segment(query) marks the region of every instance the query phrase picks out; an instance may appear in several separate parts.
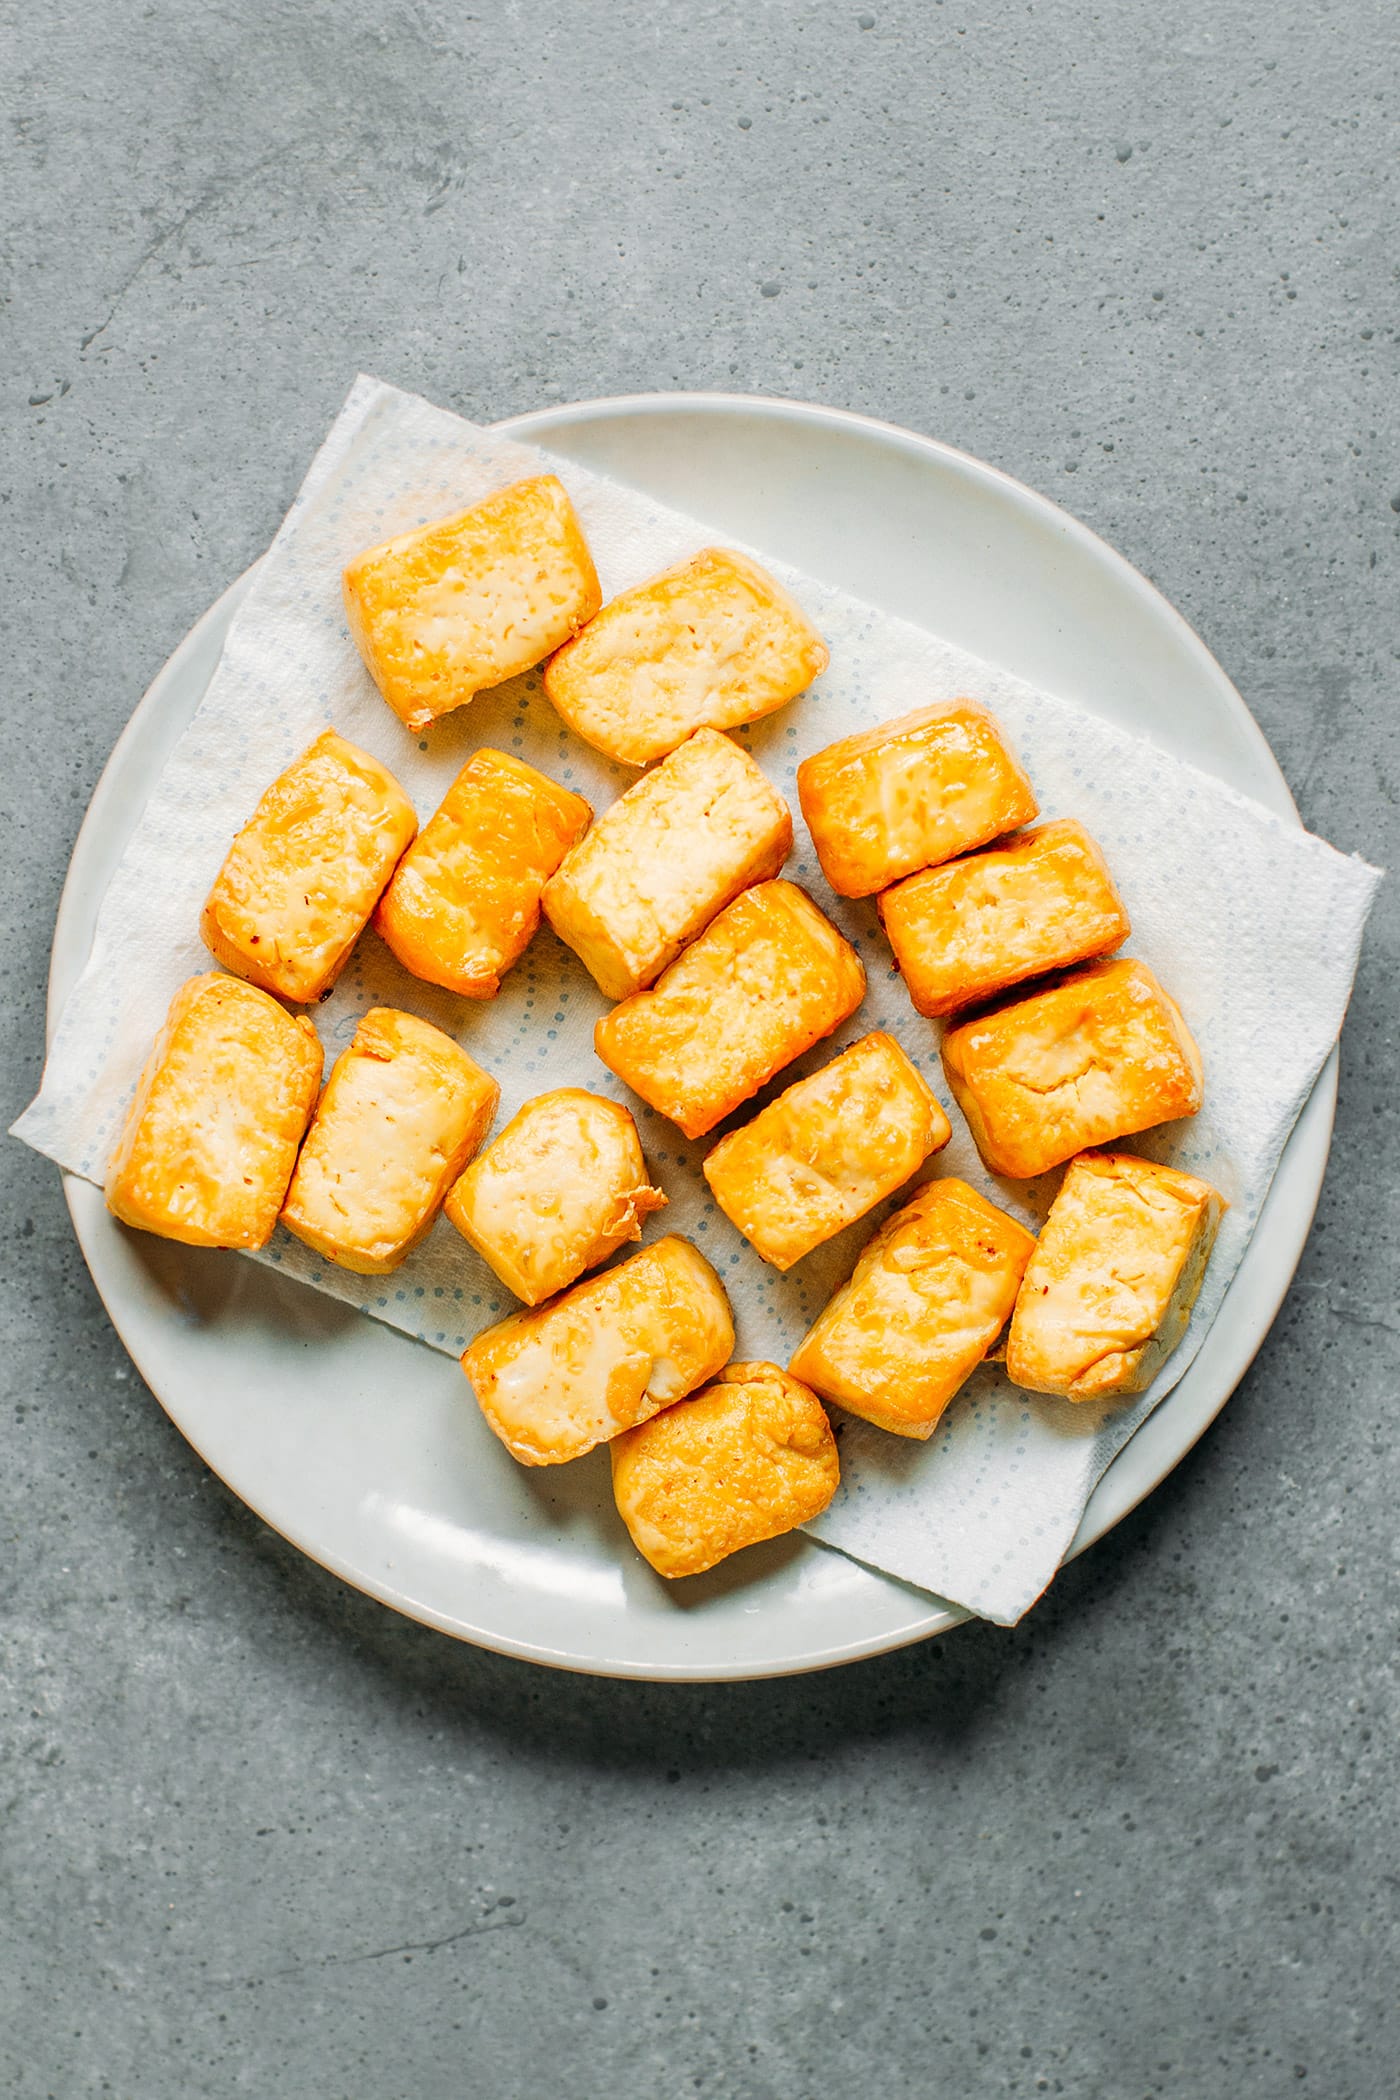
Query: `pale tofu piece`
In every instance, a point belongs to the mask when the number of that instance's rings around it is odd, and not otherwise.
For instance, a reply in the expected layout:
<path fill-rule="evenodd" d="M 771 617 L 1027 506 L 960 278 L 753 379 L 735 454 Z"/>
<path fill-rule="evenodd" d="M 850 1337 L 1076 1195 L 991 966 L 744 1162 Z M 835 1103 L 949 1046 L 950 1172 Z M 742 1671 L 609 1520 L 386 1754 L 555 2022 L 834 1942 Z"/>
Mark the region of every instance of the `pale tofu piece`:
<path fill-rule="evenodd" d="M 839 1461 L 835 1439 L 819 1399 L 806 1387 L 771 1362 L 742 1362 L 729 1365 L 716 1382 L 614 1439 L 610 1446 L 614 1500 L 636 1548 L 658 1573 L 669 1579 L 702 1573 L 742 1548 L 781 1536 L 821 1514 L 839 1486 Z"/>
<path fill-rule="evenodd" d="M 550 660 L 544 674 L 545 692 L 562 718 L 584 739 L 613 760 L 640 766 L 668 754 L 700 727 L 730 729 L 771 712 L 803 692 L 830 661 L 826 644 L 792 598 L 757 563 L 733 551 L 709 547 L 684 563 L 614 599 Z"/>
<path fill-rule="evenodd" d="M 1090 1152 L 1072 1159 L 1044 1226 L 1018 1295 L 1007 1342 L 1006 1373 L 1016 1386 L 1087 1402 L 1144 1392 L 1185 1334 L 1227 1201 L 1205 1180 L 1132 1154 Z"/>
<path fill-rule="evenodd" d="M 498 1084 L 449 1037 L 415 1015 L 377 1007 L 364 1015 L 350 1044 L 333 1067 L 292 1179 L 280 1220 L 288 1230 L 329 1260 L 363 1275 L 393 1271 L 431 1228 L 447 1192 L 484 1139 L 499 1102 Z"/>
<path fill-rule="evenodd" d="M 945 1074 L 989 1170 L 1014 1179 L 1031 1179 L 1084 1150 L 1198 1111 L 1204 1098 L 1200 1053 L 1179 1010 L 1145 964 L 1133 958 L 1093 964 L 1053 986 L 972 1017 L 946 1033 L 942 1048 Z"/>
<path fill-rule="evenodd" d="M 417 827 L 415 810 L 391 773 L 373 757 L 328 729 L 266 789 L 250 821 L 235 837 L 202 912 L 200 935 L 218 962 L 247 981 L 298 1003 L 318 1001 L 331 988 Z"/>
<path fill-rule="evenodd" d="M 304 1016 L 293 1017 L 267 993 L 236 978 L 212 972 L 189 979 L 176 994 L 142 1072 L 105 1180 L 108 1209 L 128 1225 L 191 1245 L 250 1249 L 263 1247 L 272 1234 L 320 1083 L 323 1054 L 313 1026 Z"/>
<path fill-rule="evenodd" d="M 778 874 L 791 849 L 793 832 L 788 806 L 749 756 L 726 735 L 702 728 L 626 791 L 573 849 L 544 889 L 543 910 L 558 936 L 578 954 L 606 996 L 617 1001 L 652 983 L 671 960 L 743 889 Z"/>
<path fill-rule="evenodd" d="M 883 1429 L 911 1438 L 928 1439 L 954 1395 L 993 1345 L 1013 1308 L 1021 1278 L 1036 1243 L 1032 1235 L 962 1180 L 950 1177 L 931 1182 L 886 1221 L 862 1253 L 847 1284 L 836 1293 L 791 1358 L 790 1371 L 827 1399 Z"/>
<path fill-rule="evenodd" d="M 463 767 L 442 803 L 400 863 L 375 913 L 374 927 L 409 972 L 467 997 L 488 1000 L 499 991 L 501 979 L 522 953 L 538 928 L 543 887 L 591 822 L 589 803 L 514 757 L 483 747 Z"/>
<path fill-rule="evenodd" d="M 579 1089 L 567 1088 L 543 1094 L 526 1103 L 487 1149 L 467 1167 L 446 1198 L 446 1216 L 513 1293 L 531 1307 L 563 1289 L 626 1243 L 640 1238 L 644 1218 L 666 1205 L 666 1195 L 651 1184 L 634 1120 L 626 1107 Z"/>
<path fill-rule="evenodd" d="M 654 987 L 634 995 L 596 1023 L 595 1046 L 599 1058 L 642 1098 L 694 1138 L 706 1133 L 789 1063 L 847 1019 L 864 997 L 865 973 L 856 953 L 799 887 L 777 879 L 742 892 L 669 967 Z"/>
<path fill-rule="evenodd" d="M 720 1207 L 766 1262 L 783 1271 L 860 1218 L 904 1183 L 929 1156 L 950 1142 L 952 1126 L 935 1096 L 893 1037 L 877 1031 L 856 1042 L 819 1070 L 793 1084 L 747 1125 L 720 1140 L 704 1162 L 703 1172 Z"/>
<path fill-rule="evenodd" d="M 734 1333 L 727 1297 L 713 1269 L 687 1241 L 670 1235 L 537 1308 L 517 1313 L 480 1334 L 463 1353 L 462 1366 L 491 1429 L 523 1465 L 549 1465 L 573 1459 L 685 1397 L 721 1370 L 733 1349 Z"/>
<path fill-rule="evenodd" d="M 1131 932 L 1130 922 L 1100 850 L 1080 823 L 1061 819 L 945 865 L 918 872 L 883 892 L 878 911 L 915 1009 L 928 1017 L 943 1016 L 1033 977 L 1104 956 L 1121 946 Z"/>
<path fill-rule="evenodd" d="M 1032 820 L 1038 812 L 1034 792 L 994 716 L 972 700 L 959 698 L 932 706 L 838 741 L 802 761 L 797 776 L 799 800 L 827 881 L 838 894 L 855 897 L 876 893 L 915 870 L 952 859 Z"/>
<path fill-rule="evenodd" d="M 357 556 L 343 572 L 344 601 L 351 635 L 386 702 L 415 733 L 487 689 L 534 667 L 589 622 L 603 602 L 592 558 L 567 491 L 555 475 L 540 475 L 506 486 L 470 508 L 398 536 Z"/>

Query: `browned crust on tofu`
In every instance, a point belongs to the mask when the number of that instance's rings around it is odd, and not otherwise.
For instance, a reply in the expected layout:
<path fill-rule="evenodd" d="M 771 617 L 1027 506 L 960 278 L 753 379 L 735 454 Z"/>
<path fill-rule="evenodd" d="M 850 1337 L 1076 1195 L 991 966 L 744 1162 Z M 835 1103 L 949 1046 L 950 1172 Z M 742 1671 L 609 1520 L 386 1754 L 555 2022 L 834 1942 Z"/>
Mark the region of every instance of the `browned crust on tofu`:
<path fill-rule="evenodd" d="M 578 954 L 606 996 L 618 1001 L 649 985 L 742 889 L 777 875 L 792 848 L 792 819 L 786 804 L 751 758 L 729 736 L 702 728 L 626 791 L 571 850 L 544 890 L 543 909 L 556 933 Z"/>
<path fill-rule="evenodd" d="M 447 1196 L 445 1214 L 512 1293 L 532 1306 L 570 1285 L 629 1241 L 639 1240 L 645 1218 L 666 1205 L 666 1195 L 651 1184 L 634 1120 L 626 1107 L 580 1089 L 558 1089 L 528 1100 L 488 1148 L 468 1166 Z"/>
<path fill-rule="evenodd" d="M 265 790 L 250 820 L 235 837 L 202 911 L 200 935 L 219 964 L 247 981 L 299 1004 L 321 1000 L 333 985 L 418 825 L 413 806 L 386 766 L 328 729 Z"/>
<path fill-rule="evenodd" d="M 1221 1193 L 1205 1180 L 1126 1152 L 1090 1152 L 1071 1161 L 1021 1285 L 1007 1343 L 1007 1374 L 1017 1386 L 1083 1401 L 1131 1396 L 1146 1390 L 1186 1332 L 1226 1203 Z"/>
<path fill-rule="evenodd" d="M 880 916 L 916 1011 L 936 1018 L 991 997 L 1034 976 L 1049 974 L 1109 954 L 1129 938 L 1131 924 L 1100 850 L 1081 824 L 1063 819 L 1010 838 L 996 846 L 905 878 L 879 896 Z"/>
<path fill-rule="evenodd" d="M 188 980 L 176 993 L 137 1085 L 107 1172 L 105 1191 L 108 1208 L 126 1224 L 191 1245 L 259 1249 L 272 1234 L 320 1083 L 323 1052 L 309 1019 L 289 1015 L 269 994 L 237 978 L 211 972 Z"/>
<path fill-rule="evenodd" d="M 874 894 L 912 872 L 969 851 L 1032 820 L 1038 814 L 1035 794 L 994 715 L 975 701 L 963 698 L 942 702 L 833 743 L 801 762 L 797 776 L 799 800 L 827 881 L 838 894 L 855 897 Z"/>
<path fill-rule="evenodd" d="M 957 1177 L 931 1181 L 881 1227 L 862 1254 L 848 1283 L 837 1292 L 794 1353 L 789 1369 L 825 1398 L 894 1434 L 927 1440 L 952 1398 L 995 1341 L 1013 1307 L 1021 1277 L 1036 1242 L 1024 1228 Z"/>
<path fill-rule="evenodd" d="M 360 1274 L 392 1272 L 431 1228 L 447 1192 L 486 1135 L 499 1099 L 499 1085 L 447 1035 L 415 1015 L 378 1007 L 362 1017 L 350 1046 L 336 1061 L 301 1152 L 281 1216 L 287 1229 L 330 1261 Z"/>
<path fill-rule="evenodd" d="M 705 1160 L 703 1170 L 719 1206 L 764 1259 L 782 1271 L 857 1220 L 908 1180 L 926 1158 L 949 1142 L 952 1127 L 933 1093 L 893 1038 L 879 1030 L 861 1039 L 819 1070 L 794 1083 L 747 1125 L 721 1139 Z"/>
<path fill-rule="evenodd" d="M 348 563 L 343 575 L 344 604 L 351 636 L 387 703 L 415 734 L 486 689 L 533 668 L 586 624 L 602 604 L 597 574 L 579 521 L 562 482 L 549 473 L 513 483 L 464 510 L 369 549 Z"/>
<path fill-rule="evenodd" d="M 825 669 L 830 656 L 825 643 L 790 595 L 758 563 L 732 550 L 713 547 L 610 601 L 582 632 L 552 658 L 544 674 L 545 691 L 562 718 L 593 747 L 619 762 L 644 766 L 667 754 L 701 726 L 727 730 L 765 715 L 796 697 Z"/>
<path fill-rule="evenodd" d="M 442 803 L 400 863 L 375 913 L 374 928 L 411 974 L 470 998 L 491 999 L 538 929 L 544 886 L 588 827 L 592 811 L 585 800 L 515 757 L 483 747 L 462 768 Z"/>
<path fill-rule="evenodd" d="M 1199 1111 L 1204 1093 L 1200 1055 L 1183 1017 L 1145 963 L 1124 957 L 1077 971 L 1051 987 L 1011 1000 L 948 1031 L 942 1049 L 945 1073 L 989 1170 L 1016 1179 L 1032 1179 L 1081 1151 Z"/>
<path fill-rule="evenodd" d="M 675 960 L 654 987 L 633 996 L 599 1021 L 594 1032 L 596 1053 L 627 1085 L 692 1137 L 702 1136 L 795 1058 L 849 1017 L 864 995 L 865 973 L 855 952 L 800 888 L 780 879 L 746 890 Z"/>
<path fill-rule="evenodd" d="M 538 1307 L 511 1315 L 475 1338 L 462 1356 L 462 1366 L 490 1428 L 523 1465 L 547 1465 L 569 1461 L 672 1404 L 717 1374 L 732 1353 L 734 1332 L 726 1294 L 712 1267 L 688 1241 L 669 1235 Z"/>
<path fill-rule="evenodd" d="M 815 1518 L 827 1507 L 839 1484 L 839 1457 L 829 1422 L 816 1395 L 773 1363 L 747 1362 L 730 1364 L 714 1383 L 614 1439 L 610 1447 L 615 1502 L 636 1548 L 657 1572 L 670 1580 L 702 1573 L 743 1548 L 778 1537 Z"/>

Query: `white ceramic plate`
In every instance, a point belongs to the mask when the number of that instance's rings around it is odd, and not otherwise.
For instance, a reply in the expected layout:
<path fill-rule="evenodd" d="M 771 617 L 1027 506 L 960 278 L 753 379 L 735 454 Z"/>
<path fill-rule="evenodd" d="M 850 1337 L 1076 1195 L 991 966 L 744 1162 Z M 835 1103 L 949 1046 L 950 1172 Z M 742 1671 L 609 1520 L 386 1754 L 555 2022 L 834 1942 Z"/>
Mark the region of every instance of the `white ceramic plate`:
<path fill-rule="evenodd" d="M 575 1465 L 536 1473 L 516 1466 L 475 1419 L 459 1368 L 449 1359 L 261 1266 L 120 1231 L 93 1185 L 68 1177 L 65 1189 L 83 1253 L 119 1333 L 154 1393 L 207 1463 L 271 1526 L 349 1583 L 450 1634 L 544 1664 L 623 1676 L 708 1680 L 764 1676 L 829 1666 L 944 1631 L 966 1615 L 798 1537 L 753 1550 L 709 1576 L 667 1587 L 637 1560 L 612 1510 L 603 1450 Z M 930 440 L 850 414 L 779 401 L 696 394 L 604 400 L 517 418 L 501 427 L 618 478 L 1144 734 L 1297 822 L 1286 784 L 1243 702 L 1196 636 L 1136 571 L 1053 504 L 985 465 Z M 1325 1165 L 1337 1084 L 1334 1058 L 1295 1129 L 1255 1235 L 1212 1331 L 1182 1382 L 1114 1461 L 1090 1503 L 1073 1550 L 1089 1545 L 1146 1495 L 1201 1434 L 1241 1377 L 1281 1302 L 1307 1233 Z M 87 954 L 99 901 L 161 765 L 201 699 L 248 578 L 241 579 L 204 616 L 157 677 L 112 753 L 76 844 L 56 927 L 49 1000 L 50 1027 Z"/>

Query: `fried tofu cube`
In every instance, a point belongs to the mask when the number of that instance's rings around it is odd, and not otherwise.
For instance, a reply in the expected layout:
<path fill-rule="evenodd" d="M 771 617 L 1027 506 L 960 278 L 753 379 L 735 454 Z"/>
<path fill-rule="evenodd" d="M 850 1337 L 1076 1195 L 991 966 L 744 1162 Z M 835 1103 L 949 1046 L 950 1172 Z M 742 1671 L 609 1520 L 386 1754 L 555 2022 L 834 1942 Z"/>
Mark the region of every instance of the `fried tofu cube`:
<path fill-rule="evenodd" d="M 638 992 L 596 1023 L 594 1044 L 600 1059 L 645 1101 L 671 1119 L 691 1139 L 706 1133 L 783 1068 L 855 1012 L 864 994 L 865 974 L 857 954 L 801 889 L 776 879 L 741 893 L 670 966 L 652 989 Z"/>
<path fill-rule="evenodd" d="M 543 1094 L 526 1103 L 484 1153 L 471 1162 L 450 1192 L 445 1205 L 447 1217 L 515 1295 L 531 1307 L 562 1290 L 629 1241 L 640 1238 L 644 1218 L 667 1204 L 664 1193 L 651 1185 L 635 1124 L 626 1107 L 579 1089 L 567 1088 Z"/>
<path fill-rule="evenodd" d="M 399 865 L 375 913 L 374 927 L 404 966 L 416 976 L 470 998 L 489 999 L 499 991 L 501 979 L 522 953 L 538 928 L 543 887 L 588 826 L 592 814 L 588 803 L 518 759 L 483 747 L 462 768 L 444 800 Z"/>
<path fill-rule="evenodd" d="M 1131 925 L 1100 850 L 1080 823 L 1063 819 L 1009 839 L 1004 844 L 908 877 L 883 893 L 877 907 L 916 1011 L 931 1017 L 943 1016 L 1026 980 L 1109 954 L 1129 937 Z"/>
<path fill-rule="evenodd" d="M 1133 958 L 1094 964 L 1057 984 L 971 1018 L 947 1032 L 942 1051 L 946 1076 L 989 1170 L 1014 1179 L 1031 1179 L 1084 1150 L 1198 1111 L 1204 1094 L 1200 1054 L 1179 1010 L 1145 964 Z"/>
<path fill-rule="evenodd" d="M 727 735 L 702 728 L 626 791 L 572 850 L 544 890 L 543 911 L 557 934 L 578 954 L 606 996 L 617 1001 L 652 983 L 671 960 L 744 888 L 777 875 L 792 847 L 792 819 L 786 804 L 755 763 Z"/>
<path fill-rule="evenodd" d="M 880 891 L 913 871 L 952 859 L 1032 820 L 1038 812 L 1034 793 L 994 716 L 970 699 L 957 699 L 924 709 L 836 742 L 802 761 L 797 774 L 799 800 L 826 879 L 839 895 L 859 897 Z"/>
<path fill-rule="evenodd" d="M 1007 1374 L 1015 1385 L 1084 1402 L 1144 1392 L 1186 1332 L 1224 1209 L 1228 1207 L 1219 1191 L 1202 1179 L 1127 1153 L 1089 1152 L 1072 1159 L 1023 1279 L 1007 1341 Z"/>
<path fill-rule="evenodd" d="M 1021 1278 L 1035 1245 L 1033 1236 L 961 1179 L 935 1179 L 888 1219 L 863 1251 L 847 1284 L 837 1292 L 794 1353 L 789 1370 L 827 1399 L 883 1429 L 926 1441 L 952 1398 L 995 1341 L 1012 1310 Z"/>
<path fill-rule="evenodd" d="M 584 739 L 612 759 L 640 767 L 668 754 L 701 726 L 724 730 L 752 721 L 784 705 L 805 690 L 830 661 L 826 644 L 795 602 L 757 563 L 733 551 L 709 547 L 691 559 L 609 602 L 587 627 L 553 657 L 543 673 L 546 693 L 561 717 Z"/>
<path fill-rule="evenodd" d="M 282 1212 L 282 1223 L 298 1238 L 337 1265 L 368 1275 L 391 1272 L 428 1232 L 450 1188 L 480 1144 L 494 1116 L 499 1097 L 498 1084 L 450 1038 L 421 1018 L 392 1009 L 374 1008 L 361 1019 L 351 1043 L 335 1063 L 301 1153 Z"/>
<path fill-rule="evenodd" d="M 417 827 L 415 810 L 388 769 L 329 729 L 271 784 L 231 846 L 202 912 L 200 934 L 218 963 L 249 982 L 301 1004 L 319 1000 L 331 988 Z"/>
<path fill-rule="evenodd" d="M 571 1460 L 659 1412 L 715 1376 L 731 1355 L 735 1335 L 726 1295 L 710 1264 L 685 1240 L 670 1235 L 539 1307 L 515 1314 L 477 1336 L 462 1355 L 462 1366 L 491 1429 L 523 1465 L 547 1465 Z"/>
<path fill-rule="evenodd" d="M 705 1159 L 703 1171 L 720 1207 L 766 1262 L 783 1271 L 857 1220 L 905 1182 L 929 1155 L 949 1143 L 952 1126 L 935 1096 L 891 1035 L 877 1031 L 859 1040 L 818 1071 L 794 1083 L 747 1125 L 722 1139 Z"/>
<path fill-rule="evenodd" d="M 821 1403 L 809 1389 L 770 1362 L 730 1364 L 714 1383 L 614 1439 L 610 1446 L 614 1498 L 636 1548 L 659 1574 L 671 1579 L 704 1572 L 742 1548 L 781 1536 L 821 1514 L 839 1486 L 839 1461 L 835 1439 Z"/>
<path fill-rule="evenodd" d="M 601 594 L 593 561 L 568 493 L 556 476 L 547 473 L 502 488 L 470 508 L 394 538 L 359 555 L 343 571 L 344 600 L 350 632 L 383 698 L 415 733 L 485 690 L 532 668 L 584 626 L 600 608 Z"/>
<path fill-rule="evenodd" d="M 189 979 L 175 995 L 136 1088 L 106 1179 L 106 1205 L 123 1223 L 191 1245 L 252 1249 L 263 1247 L 272 1234 L 320 1083 L 323 1056 L 314 1028 L 306 1017 L 293 1017 L 267 993 L 236 978 L 212 972 Z"/>

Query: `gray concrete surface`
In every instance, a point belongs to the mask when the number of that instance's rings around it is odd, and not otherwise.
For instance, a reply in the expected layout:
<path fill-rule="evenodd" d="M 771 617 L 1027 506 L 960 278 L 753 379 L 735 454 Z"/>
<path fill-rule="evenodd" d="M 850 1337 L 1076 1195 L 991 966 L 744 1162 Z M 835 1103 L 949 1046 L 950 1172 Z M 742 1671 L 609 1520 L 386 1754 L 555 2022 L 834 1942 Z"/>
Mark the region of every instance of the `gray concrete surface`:
<path fill-rule="evenodd" d="M 0 2092 L 149 2100 L 745 2096 L 1214 2095 L 1374 2100 L 1395 2090 L 1396 1128 L 1396 892 L 1383 895 L 1345 1039 L 1337 1144 L 1314 1235 L 1276 1328 L 1222 1420 L 1166 1485 L 1011 1634 L 982 1628 L 836 1675 L 748 1688 L 658 1690 L 554 1677 L 450 1645 L 342 1588 L 269 1533 L 204 1472 L 132 1372 L 78 1260 L 54 1173 L 14 1145 L 4 1151 Z M 482 417 L 608 391 L 716 384 L 864 408 L 954 441 L 1063 500 L 1154 577 L 1214 647 L 1274 742 L 1307 820 L 1346 848 L 1395 859 L 1400 395 L 1397 391 L 1397 14 L 1374 0 L 963 5 L 961 0 L 576 5 L 63 0 L 5 18 L 4 620 L 3 1120 L 36 1083 L 49 933 L 70 845 L 105 755 L 146 682 L 200 610 L 264 545 L 358 366 Z"/>

